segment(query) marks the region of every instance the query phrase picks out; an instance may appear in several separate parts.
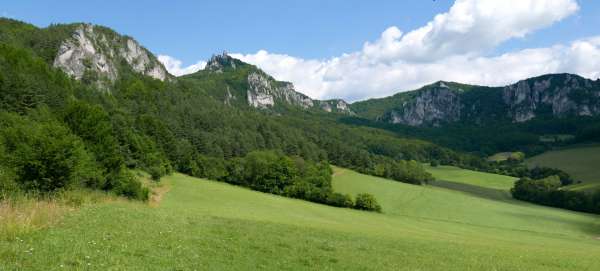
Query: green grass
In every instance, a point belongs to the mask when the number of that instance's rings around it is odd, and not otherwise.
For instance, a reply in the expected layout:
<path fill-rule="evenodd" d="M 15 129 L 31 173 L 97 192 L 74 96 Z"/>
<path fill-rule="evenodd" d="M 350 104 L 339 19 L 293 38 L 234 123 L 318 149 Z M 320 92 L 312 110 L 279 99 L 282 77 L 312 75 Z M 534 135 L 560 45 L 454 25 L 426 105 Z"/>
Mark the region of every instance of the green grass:
<path fill-rule="evenodd" d="M 142 203 L 117 202 L 88 206 L 69 214 L 57 225 L 44 230 L 29 233 L 7 242 L 0 242 L 0 270 L 298 270 L 597 270 L 600 266 L 596 256 L 600 254 L 600 217 L 538 206 L 510 200 L 495 200 L 465 192 L 432 186 L 416 186 L 364 175 L 348 170 L 335 169 L 334 184 L 336 191 L 353 194 L 365 191 L 375 194 L 383 207 L 383 214 L 336 208 L 257 192 L 221 183 L 193 178 L 178 174 L 165 178 L 170 191 L 163 196 L 161 204 L 154 208 Z M 499 189 L 512 180 L 505 177 L 442 167 L 430 169 L 439 178 L 466 185 L 484 184 L 484 189 Z"/>
<path fill-rule="evenodd" d="M 526 164 L 531 167 L 540 166 L 558 168 L 568 173 L 577 180 L 584 182 L 573 186 L 572 189 L 581 190 L 597 189 L 600 188 L 600 146 L 596 145 L 591 146 L 582 146 L 552 151 L 544 153 L 526 160 Z"/>
<path fill-rule="evenodd" d="M 488 161 L 495 162 L 499 162 L 508 160 L 510 158 L 518 160 L 523 160 L 525 156 L 525 154 L 521 152 L 501 152 L 493 155 L 487 158 Z"/>

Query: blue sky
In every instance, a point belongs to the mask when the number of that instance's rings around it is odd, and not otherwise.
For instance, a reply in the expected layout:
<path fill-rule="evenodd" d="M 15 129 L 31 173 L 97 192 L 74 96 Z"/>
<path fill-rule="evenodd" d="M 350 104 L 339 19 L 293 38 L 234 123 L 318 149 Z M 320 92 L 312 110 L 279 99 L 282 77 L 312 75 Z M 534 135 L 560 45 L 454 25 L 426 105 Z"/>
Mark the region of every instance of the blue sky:
<path fill-rule="evenodd" d="M 582 0 L 511 0 L 515 3 L 531 2 L 529 6 L 517 5 L 499 5 L 493 1 L 457 0 L 419 0 L 397 1 L 324 0 L 188 1 L 108 1 L 44 1 L 21 0 L 16 1 L 4 1 L 0 7 L 0 14 L 35 24 L 42 27 L 52 23 L 87 22 L 104 25 L 135 38 L 156 54 L 168 56 L 172 60 L 182 62 L 172 68 L 173 72 L 225 50 L 274 74 L 277 78 L 294 82 L 301 91 L 318 98 L 342 97 L 351 100 L 389 95 L 395 92 L 412 88 L 439 79 L 498 85 L 539 73 L 565 71 L 581 73 L 589 77 L 597 76 L 596 65 L 586 63 L 569 70 L 575 55 L 566 60 L 567 48 L 578 41 L 600 36 L 600 1 Z M 536 66 L 496 79 L 497 69 L 483 72 L 466 68 L 457 73 L 451 65 L 465 66 L 474 63 L 497 65 L 499 69 L 505 69 L 506 61 L 498 58 L 504 55 L 511 59 L 531 58 L 533 54 L 521 55 L 530 49 L 548 49 L 563 45 L 562 51 L 536 51 Z M 409 33 L 424 27 L 441 13 L 452 19 L 437 24 L 419 43 L 419 47 L 410 47 Z M 470 17 L 468 29 L 454 31 L 456 18 L 460 21 Z M 485 33 L 485 27 L 498 33 L 498 39 Z M 543 68 L 557 61 L 566 62 L 548 70 Z M 554 54 L 543 62 L 539 54 Z M 528 20 L 532 7 L 538 12 Z M 369 81 L 374 71 L 379 75 L 373 81 Z M 479 12 L 486 9 L 493 10 L 493 14 Z M 386 41 L 383 37 L 386 32 L 391 40 Z M 598 47 L 595 41 L 589 41 L 592 47 Z M 435 48 L 429 51 L 420 49 L 429 47 Z M 577 70 L 581 66 L 587 66 L 585 70 Z"/>
<path fill-rule="evenodd" d="M 251 53 L 263 49 L 278 53 L 284 53 L 306 58 L 325 58 L 360 49 L 365 41 L 377 38 L 384 29 L 392 25 L 398 25 L 406 29 L 412 29 L 427 22 L 435 14 L 448 9 L 451 1 L 426 1 L 422 0 L 402 1 L 380 1 L 376 4 L 360 0 L 260 0 L 254 1 L 238 0 L 204 1 L 136 1 L 112 0 L 98 1 L 64 0 L 58 1 L 20 0 L 18 1 L 6 1 L 1 5 L 0 10 L 4 14 L 43 27 L 51 23 L 88 22 L 108 26 L 122 33 L 133 36 L 148 48 L 158 54 L 168 54 L 182 60 L 186 64 L 208 58 L 213 54 L 224 50 L 243 53 Z"/>

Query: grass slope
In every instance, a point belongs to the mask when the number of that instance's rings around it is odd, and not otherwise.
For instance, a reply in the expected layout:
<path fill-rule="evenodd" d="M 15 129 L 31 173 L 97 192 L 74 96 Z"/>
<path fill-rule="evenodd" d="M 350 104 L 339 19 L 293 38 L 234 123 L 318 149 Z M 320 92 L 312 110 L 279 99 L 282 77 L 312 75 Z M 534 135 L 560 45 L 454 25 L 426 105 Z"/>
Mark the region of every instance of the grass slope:
<path fill-rule="evenodd" d="M 526 163 L 530 166 L 541 166 L 558 168 L 563 170 L 573 176 L 575 179 L 584 182 L 581 184 L 574 185 L 570 188 L 577 190 L 578 189 L 593 189 L 600 188 L 600 146 L 596 145 L 591 146 L 584 146 L 557 150 L 544 153 L 526 160 Z"/>
<path fill-rule="evenodd" d="M 69 215 L 57 226 L 21 236 L 17 239 L 0 242 L 0 270 L 59 270 L 68 269 L 123 270 L 592 270 L 600 268 L 596 255 L 600 255 L 600 224 L 599 217 L 537 206 L 508 200 L 499 201 L 463 192 L 432 186 L 415 186 L 359 174 L 349 170 L 336 169 L 334 184 L 337 191 L 354 194 L 364 190 L 375 194 L 384 208 L 384 215 L 331 207 L 257 192 L 221 183 L 197 179 L 178 174 L 165 178 L 170 191 L 163 196 L 161 204 L 154 208 L 142 203 L 118 202 L 89 206 Z M 479 174 L 450 168 L 437 168 L 434 174 L 452 179 L 457 178 L 456 183 L 477 183 L 468 175 Z M 502 176 L 487 176 L 499 182 Z"/>

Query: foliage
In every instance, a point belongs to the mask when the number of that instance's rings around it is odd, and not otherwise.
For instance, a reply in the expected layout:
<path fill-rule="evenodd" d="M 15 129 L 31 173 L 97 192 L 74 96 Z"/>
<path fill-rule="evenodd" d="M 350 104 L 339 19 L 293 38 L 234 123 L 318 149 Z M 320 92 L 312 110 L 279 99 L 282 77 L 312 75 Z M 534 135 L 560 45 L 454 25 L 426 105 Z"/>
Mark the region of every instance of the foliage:
<path fill-rule="evenodd" d="M 528 178 L 523 178 L 516 182 L 514 188 L 510 190 L 514 198 L 539 204 L 579 211 L 594 213 L 600 214 L 600 191 L 589 193 L 577 191 L 561 190 L 561 179 L 557 176 L 551 176 L 545 178 L 536 180 Z"/>
<path fill-rule="evenodd" d="M 332 192 L 331 181 L 332 172 L 329 164 L 322 162 L 315 162 L 306 160 L 300 157 L 290 157 L 285 155 L 279 151 L 254 151 L 242 158 L 232 159 L 227 162 L 227 173 L 220 180 L 242 186 L 248 187 L 254 190 L 326 204 L 338 207 L 357 208 L 352 199 L 349 195 L 344 195 Z"/>
<path fill-rule="evenodd" d="M 361 193 L 356 196 L 355 207 L 357 209 L 371 211 L 381 212 L 381 207 L 377 202 L 374 196 L 370 194 L 366 193 Z"/>
<path fill-rule="evenodd" d="M 80 139 L 71 134 L 69 130 L 58 122 L 51 119 L 39 121 L 3 112 L 0 116 L 0 137 L 6 149 L 6 166 L 14 170 L 15 174 L 15 181 L 22 189 L 43 192 L 50 192 L 58 189 L 69 188 L 77 185 L 82 182 L 87 183 L 96 182 L 98 170 Z"/>

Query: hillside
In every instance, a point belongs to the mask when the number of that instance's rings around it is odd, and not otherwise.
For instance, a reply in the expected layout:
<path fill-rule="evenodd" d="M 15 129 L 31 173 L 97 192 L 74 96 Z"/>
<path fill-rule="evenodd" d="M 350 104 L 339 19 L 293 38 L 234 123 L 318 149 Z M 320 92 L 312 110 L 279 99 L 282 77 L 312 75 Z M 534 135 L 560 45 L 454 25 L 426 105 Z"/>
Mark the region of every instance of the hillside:
<path fill-rule="evenodd" d="M 228 105 L 244 108 L 248 107 L 279 112 L 297 109 L 350 115 L 354 114 L 345 101 L 339 99 L 323 101 L 313 99 L 297 91 L 292 83 L 278 81 L 257 67 L 233 58 L 225 53 L 218 55 L 214 55 L 207 64 L 206 68 L 195 73 L 181 77 L 180 80 L 194 86 L 196 88 L 207 89 L 210 96 Z"/>
<path fill-rule="evenodd" d="M 479 124 L 493 120 L 499 122 L 513 122 L 520 123 L 535 119 L 595 116 L 600 115 L 600 81 L 594 81 L 572 74 L 550 74 L 527 79 L 504 87 L 487 87 L 440 81 L 413 91 L 402 92 L 390 97 L 357 102 L 352 104 L 351 108 L 360 116 L 385 122 L 415 126 L 436 126 L 459 122 L 474 124 Z"/>
<path fill-rule="evenodd" d="M 193 269 L 245 270 L 252 268 L 267 270 L 416 270 L 591 270 L 599 267 L 595 255 L 599 253 L 597 238 L 600 234 L 597 216 L 589 215 L 532 205 L 512 200 L 497 201 L 443 188 L 414 186 L 363 175 L 344 169 L 336 169 L 334 184 L 336 190 L 351 193 L 367 190 L 375 194 L 383 204 L 385 213 L 379 214 L 329 207 L 252 191 L 221 183 L 192 178 L 178 174 L 164 178 L 170 190 L 157 208 L 137 203 L 118 202 L 93 205 L 71 213 L 57 226 L 19 236 L 19 240 L 0 243 L 0 268 L 38 270 L 70 268 L 75 269 L 104 270 L 117 267 L 126 269 L 161 270 L 166 268 Z M 435 174 L 449 181 L 462 183 L 464 179 L 454 179 L 455 174 L 468 176 L 473 173 L 441 169 Z M 510 178 L 482 174 L 492 180 L 509 182 Z"/>
<path fill-rule="evenodd" d="M 589 146 L 577 146 L 550 151 L 530 158 L 526 160 L 526 164 L 531 167 L 540 166 L 559 168 L 570 174 L 574 179 L 583 182 L 580 184 L 571 185 L 571 189 L 578 190 L 591 190 L 600 188 L 600 170 L 597 165 L 600 165 L 600 147 L 596 145 Z"/>
<path fill-rule="evenodd" d="M 385 130 L 366 127 L 356 127 L 337 122 L 337 118 L 349 114 L 344 102 L 339 100 L 321 101 L 312 100 L 294 90 L 290 83 L 277 81 L 256 67 L 242 62 L 225 54 L 213 57 L 206 69 L 182 78 L 154 76 L 156 58 L 131 38 L 104 27 L 86 24 L 53 25 L 46 28 L 38 28 L 18 21 L 2 19 L 0 53 L 0 191 L 8 193 L 50 193 L 64 189 L 91 188 L 142 200 L 148 198 L 148 192 L 131 174 L 131 170 L 146 170 L 156 180 L 175 172 L 232 183 L 262 191 L 329 204 L 354 206 L 331 192 L 329 174 L 322 174 L 330 162 L 362 172 L 415 184 L 425 183 L 432 178 L 419 163 L 443 159 L 447 164 L 477 168 L 487 165 L 483 159 L 436 145 L 423 140 L 399 137 Z M 63 47 L 75 48 L 66 55 L 61 51 Z M 276 167 L 282 171 L 265 171 L 270 166 Z M 80 71 L 91 76 L 78 77 Z M 134 58 L 129 49 L 137 52 Z M 256 171 L 248 173 L 254 166 Z"/>

